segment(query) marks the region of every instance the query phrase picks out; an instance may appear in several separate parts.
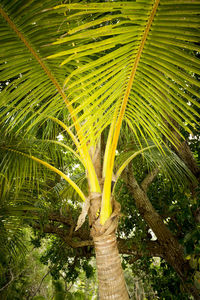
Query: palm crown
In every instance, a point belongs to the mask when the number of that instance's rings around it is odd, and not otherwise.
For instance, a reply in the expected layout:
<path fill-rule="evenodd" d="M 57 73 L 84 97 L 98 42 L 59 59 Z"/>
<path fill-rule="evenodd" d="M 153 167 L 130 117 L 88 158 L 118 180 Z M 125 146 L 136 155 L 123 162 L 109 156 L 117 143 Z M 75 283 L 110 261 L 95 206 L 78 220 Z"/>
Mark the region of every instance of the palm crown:
<path fill-rule="evenodd" d="M 72 139 L 77 149 L 77 155 L 86 169 L 91 192 L 100 193 L 102 188 L 101 221 L 102 225 L 108 219 L 112 211 L 110 196 L 115 156 L 122 122 L 126 122 L 134 133 L 137 139 L 150 137 L 156 146 L 162 147 L 163 136 L 175 145 L 176 139 L 170 130 L 169 125 L 178 131 L 171 119 L 173 119 L 189 133 L 195 125 L 197 113 L 195 108 L 200 105 L 194 99 L 199 96 L 198 89 L 200 85 L 194 74 L 200 74 L 200 63 L 194 53 L 199 50 L 199 20 L 200 2 L 187 0 L 179 1 L 151 0 L 141 1 L 93 3 L 75 3 L 58 5 L 57 1 L 45 1 L 41 4 L 37 1 L 1 1 L 1 55 L 1 80 L 10 83 L 1 93 L 1 102 L 0 117 L 7 130 L 13 130 L 17 133 L 24 132 L 28 133 L 46 119 L 61 126 Z M 110 125 L 104 157 L 102 176 L 104 180 L 103 188 L 100 187 L 94 163 L 95 154 L 98 149 L 101 133 Z M 27 154 L 29 158 L 36 160 L 65 178 L 75 189 L 83 200 L 85 196 L 75 183 L 64 173 L 42 160 Z"/>

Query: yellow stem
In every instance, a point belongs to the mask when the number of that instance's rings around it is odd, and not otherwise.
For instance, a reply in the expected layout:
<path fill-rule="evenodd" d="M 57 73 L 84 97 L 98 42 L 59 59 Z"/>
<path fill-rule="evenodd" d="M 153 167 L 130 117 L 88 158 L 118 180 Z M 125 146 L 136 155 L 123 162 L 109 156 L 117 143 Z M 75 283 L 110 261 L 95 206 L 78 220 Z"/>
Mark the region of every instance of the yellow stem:
<path fill-rule="evenodd" d="M 17 153 L 33 160 L 43 165 L 47 168 L 56 173 L 66 180 L 75 190 L 79 195 L 84 202 L 86 199 L 85 195 L 83 193 L 80 188 L 76 185 L 76 183 L 71 180 L 68 176 L 61 171 L 56 168 L 48 163 L 34 156 L 26 154 L 27 153 L 20 152 L 20 151 L 5 147 L 8 151 L 11 151 Z"/>
<path fill-rule="evenodd" d="M 29 42 L 25 37 L 18 29 L 14 23 L 3 9 L 0 6 L 0 13 L 2 16 L 17 35 L 25 45 L 31 53 L 47 75 L 48 77 L 54 85 L 63 99 L 68 109 L 73 121 L 80 142 L 84 158 L 86 162 L 88 172 L 89 182 L 91 186 L 91 190 L 95 192 L 99 192 L 100 188 L 95 170 L 87 147 L 84 143 L 83 141 L 84 139 L 81 133 L 81 129 L 80 125 L 77 121 L 77 118 L 73 113 L 74 110 L 67 98 L 63 90 L 60 86 L 58 82 L 52 73 L 45 64 L 34 49 Z"/>
<path fill-rule="evenodd" d="M 118 117 L 114 125 L 115 129 L 113 133 L 112 142 L 111 146 L 109 150 L 107 162 L 106 173 L 104 184 L 104 189 L 103 193 L 102 206 L 100 220 L 101 224 L 104 224 L 105 222 L 111 214 L 112 210 L 111 209 L 111 203 L 109 204 L 111 200 L 111 189 L 112 175 L 114 164 L 115 153 L 119 137 L 120 131 L 128 100 L 132 86 L 136 73 L 137 69 L 147 37 L 157 10 L 160 0 L 156 0 L 154 4 L 151 12 L 145 29 L 141 41 L 138 51 L 136 55 L 126 89 L 124 95 Z M 112 124 L 110 128 L 113 128 Z M 105 210 L 109 209 L 109 211 Z"/>

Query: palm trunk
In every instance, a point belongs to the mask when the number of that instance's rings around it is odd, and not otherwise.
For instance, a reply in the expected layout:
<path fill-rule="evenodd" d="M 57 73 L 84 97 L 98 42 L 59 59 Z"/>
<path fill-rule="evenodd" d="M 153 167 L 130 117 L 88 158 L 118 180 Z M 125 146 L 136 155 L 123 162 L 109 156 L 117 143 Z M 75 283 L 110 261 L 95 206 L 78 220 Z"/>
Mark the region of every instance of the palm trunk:
<path fill-rule="evenodd" d="M 91 229 L 91 236 L 93 237 L 96 256 L 96 262 L 98 275 L 99 291 L 100 300 L 128 300 L 129 298 L 125 281 L 118 249 L 117 246 L 116 235 L 115 233 L 117 228 L 118 220 L 118 216 L 120 209 L 119 205 L 115 202 L 113 206 L 113 213 L 107 222 L 103 225 L 100 224 L 98 213 L 100 208 L 101 198 L 101 194 L 94 194 L 90 196 L 90 201 L 89 218 Z"/>
<path fill-rule="evenodd" d="M 115 233 L 99 237 L 94 239 L 94 243 L 96 256 L 96 261 L 98 273 L 99 292 L 100 300 L 116 299 L 121 300 L 125 300 L 129 299 L 125 282 L 117 245 Z"/>

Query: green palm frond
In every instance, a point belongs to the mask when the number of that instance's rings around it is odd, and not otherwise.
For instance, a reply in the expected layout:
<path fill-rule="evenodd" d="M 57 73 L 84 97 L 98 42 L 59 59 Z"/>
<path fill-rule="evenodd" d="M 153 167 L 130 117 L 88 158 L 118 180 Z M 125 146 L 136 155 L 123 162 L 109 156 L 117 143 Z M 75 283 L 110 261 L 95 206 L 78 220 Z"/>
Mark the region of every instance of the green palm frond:
<path fill-rule="evenodd" d="M 60 15 L 55 18 L 55 14 L 51 12 L 42 12 L 45 8 L 55 5 L 58 1 L 47 1 L 40 3 L 37 1 L 1 1 L 0 6 L 0 41 L 2 46 L 0 53 L 0 61 L 1 81 L 5 82 L 7 86 L 1 93 L 1 110 L 0 115 L 7 126 L 7 130 L 10 129 L 20 123 L 21 127 L 25 126 L 30 128 L 42 121 L 49 115 L 54 115 L 61 111 L 65 106 L 66 97 L 62 90 L 62 85 L 67 71 L 57 67 L 57 61 L 52 62 L 48 62 L 43 59 L 57 48 L 52 49 L 46 45 L 52 43 L 58 36 L 66 31 L 66 22 L 64 22 L 64 16 Z"/>
<path fill-rule="evenodd" d="M 126 159 L 123 156 L 123 161 L 120 166 L 118 170 L 117 171 L 116 175 L 117 179 L 118 179 L 123 171 L 134 158 L 139 155 L 146 151 L 151 150 L 151 148 L 155 148 L 155 145 L 150 145 L 152 146 L 145 147 L 141 149 L 137 150 L 135 150 L 131 153 L 129 152 Z M 118 160 L 122 159 L 122 157 L 120 157 L 124 155 L 120 155 L 118 158 Z"/>
<path fill-rule="evenodd" d="M 18 139 L 8 136 L 9 135 L 4 136 L 1 130 L 0 155 L 0 161 L 1 173 L 4 175 L 0 177 L 1 183 L 1 196 L 5 195 L 8 192 L 14 188 L 17 193 L 23 185 L 26 180 L 27 184 L 32 183 L 32 186 L 39 186 L 39 182 L 47 179 L 49 176 L 48 172 L 44 172 L 40 165 L 35 162 L 25 155 L 30 155 L 33 153 L 40 157 L 41 153 L 37 147 L 31 147 L 31 141 L 23 141 L 23 142 Z M 46 155 L 44 151 L 43 155 L 47 158 L 47 153 Z M 35 146 L 35 143 L 32 143 L 32 146 Z"/>
<path fill-rule="evenodd" d="M 63 178 L 73 186 L 84 201 L 85 198 L 82 192 L 79 188 L 63 171 L 67 172 L 65 165 L 64 159 L 68 153 L 72 152 L 74 156 L 79 158 L 75 151 L 65 144 L 57 141 L 30 139 L 26 140 L 17 138 L 12 135 L 6 135 L 4 131 L 1 129 L 0 154 L 0 164 L 2 177 L 0 176 L 1 187 L 0 192 L 3 198 L 10 190 L 14 189 L 17 194 L 25 182 L 31 185 L 33 189 L 37 185 L 39 189 L 40 184 L 55 177 L 55 173 Z"/>
<path fill-rule="evenodd" d="M 172 125 L 169 116 L 178 122 L 185 130 L 190 131 L 188 125 L 194 127 L 196 113 L 195 108 L 198 104 L 193 98 L 199 95 L 198 90 L 200 83 L 194 78 L 194 74 L 200 74 L 200 61 L 194 56 L 194 51 L 199 51 L 200 21 L 199 17 L 200 7 L 199 1 L 167 1 L 163 0 L 157 1 L 148 0 L 144 1 L 93 3 L 83 4 L 78 3 L 64 4 L 57 7 L 58 11 L 66 11 L 66 19 L 69 23 L 72 21 L 73 28 L 67 32 L 66 36 L 60 38 L 54 44 L 66 44 L 66 51 L 59 52 L 49 57 L 60 58 L 61 65 L 66 65 L 73 60 L 77 66 L 65 80 L 65 88 L 72 105 L 76 104 L 75 114 L 80 115 L 79 120 L 83 125 L 81 129 L 90 140 L 91 130 L 97 138 L 107 125 L 112 123 L 115 115 L 115 124 L 123 117 L 131 122 L 135 128 L 146 132 L 155 143 L 160 143 L 160 135 L 164 136 L 174 143 L 174 139 L 165 121 Z M 72 20 L 78 19 L 76 27 Z"/>
<path fill-rule="evenodd" d="M 79 186 L 86 196 L 88 193 L 88 186 L 87 179 L 85 175 L 85 173 L 81 173 L 81 172 L 74 175 L 72 176 L 72 180 Z M 75 193 L 73 188 L 69 185 L 65 186 L 63 186 L 61 191 L 60 192 L 61 197 L 67 199 L 80 200 L 77 197 L 77 193 Z"/>
<path fill-rule="evenodd" d="M 118 117 L 124 97 L 126 97 L 126 109 L 124 119 L 133 123 L 135 128 L 146 131 L 155 142 L 160 143 L 160 133 L 173 140 L 165 121 L 170 122 L 169 115 L 188 130 L 186 123 L 194 127 L 195 117 L 195 112 L 193 96 L 198 96 L 197 89 L 200 83 L 194 78 L 193 73 L 199 74 L 199 61 L 192 52 L 199 51 L 199 1 L 158 1 L 148 0 L 144 1 L 93 3 L 82 3 L 63 4 L 52 10 L 50 8 L 56 5 L 57 1 L 44 1 L 42 5 L 35 1 L 28 3 L 24 1 L 1 1 L 1 39 L 2 47 L 0 65 L 2 80 L 10 82 L 5 90 L 1 93 L 2 115 L 7 122 L 8 129 L 23 119 L 23 126 L 29 125 L 31 127 L 48 115 L 54 115 L 65 108 L 64 101 L 75 105 L 70 114 L 74 116 L 78 114 L 82 125 L 81 130 L 91 143 L 91 130 L 95 140 L 100 134 L 112 121 L 116 110 Z M 62 88 L 62 84 L 67 74 L 65 82 L 66 94 Z M 57 39 L 52 47 L 47 46 Z M 52 57 L 52 60 L 45 60 L 46 57 Z M 65 67 L 60 68 L 59 63 Z"/>
<path fill-rule="evenodd" d="M 174 152 L 167 148 L 163 145 L 162 147 L 164 155 L 159 150 L 152 142 L 148 141 L 149 145 L 150 146 L 146 147 L 146 141 L 139 140 L 144 146 L 143 150 L 140 145 L 135 142 L 127 143 L 127 148 L 122 151 L 118 156 L 116 161 L 116 165 L 118 166 L 116 175 L 118 180 L 118 177 L 124 169 L 124 167 L 129 163 L 136 157 L 142 155 L 142 159 L 144 164 L 146 164 L 146 168 L 150 171 L 158 168 L 160 174 L 164 175 L 167 178 L 176 186 L 177 184 L 183 186 L 188 186 L 192 183 L 196 182 L 196 178 L 184 163 Z"/>
<path fill-rule="evenodd" d="M 14 261 L 16 256 L 20 254 L 21 255 L 25 255 L 26 250 L 26 246 L 23 242 L 23 238 L 22 229 L 21 229 L 19 220 L 15 217 L 6 217 L 2 215 L 2 210 L 0 209 L 1 216 L 0 223 L 0 233 L 1 231 L 0 240 L 0 248 L 1 256 L 0 265 L 3 263 L 4 265 L 7 260 L 8 265 L 11 259 L 12 260 Z M 1 272 L 3 271 L 0 266 L 0 276 L 2 275 Z"/>
<path fill-rule="evenodd" d="M 77 65 L 64 82 L 64 87 L 70 103 L 75 108 L 72 114 L 78 116 L 77 122 L 81 124 L 80 133 L 84 136 L 83 143 L 95 144 L 103 130 L 110 124 L 110 131 L 107 142 L 104 160 L 103 177 L 105 178 L 101 211 L 101 224 L 105 222 L 110 215 L 112 210 L 110 200 L 112 175 L 117 145 L 123 120 L 129 122 L 133 131 L 142 135 L 148 135 L 155 145 L 162 148 L 162 141 L 164 137 L 176 146 L 177 140 L 169 128 L 168 124 L 178 131 L 171 121 L 172 118 L 189 133 L 195 126 L 197 114 L 196 109 L 199 104 L 193 99 L 199 95 L 198 90 L 200 84 L 194 75 L 199 73 L 200 61 L 194 56 L 194 52 L 200 50 L 198 44 L 200 33 L 199 29 L 200 21 L 199 17 L 200 7 L 199 2 L 183 1 L 148 0 L 144 1 L 94 3 L 79 3 L 65 4 L 55 7 L 61 13 L 65 12 L 67 21 L 71 24 L 71 28 L 66 35 L 57 40 L 53 45 L 66 45 L 66 51 L 58 52 L 48 58 L 55 59 L 60 58 L 61 67 L 66 65 L 73 60 Z M 77 25 L 73 22 L 77 19 Z"/>

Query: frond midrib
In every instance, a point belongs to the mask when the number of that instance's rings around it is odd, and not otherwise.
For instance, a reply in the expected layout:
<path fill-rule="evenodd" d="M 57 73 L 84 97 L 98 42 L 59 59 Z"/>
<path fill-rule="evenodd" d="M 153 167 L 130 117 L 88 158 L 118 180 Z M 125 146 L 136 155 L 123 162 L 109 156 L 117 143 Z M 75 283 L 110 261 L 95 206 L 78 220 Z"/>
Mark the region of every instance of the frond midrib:
<path fill-rule="evenodd" d="M 83 149 L 78 149 L 81 155 L 81 153 L 83 153 L 83 157 L 82 155 L 83 160 L 87 161 L 90 166 L 90 169 L 88 169 L 89 176 L 92 183 L 94 189 L 98 191 L 100 191 L 100 189 L 94 168 L 87 146 L 84 143 L 84 137 L 81 133 L 81 128 L 79 122 L 77 121 L 77 117 L 74 113 L 74 110 L 72 106 L 68 100 L 64 92 L 59 83 L 51 71 L 37 53 L 23 33 L 19 30 L 15 23 L 11 20 L 7 13 L 4 11 L 2 7 L 0 7 L 0 13 L 9 25 L 11 29 L 15 32 L 18 37 L 28 49 L 35 59 L 39 64 L 55 87 L 58 92 L 64 101 L 73 121 L 78 137 L 83 146 L 81 148 Z"/>
<path fill-rule="evenodd" d="M 102 205 L 101 212 L 101 222 L 103 225 L 110 215 L 112 210 L 111 207 L 110 198 L 111 190 L 112 172 L 114 164 L 115 153 L 119 137 L 121 127 L 129 97 L 134 80 L 136 73 L 145 44 L 158 7 L 160 0 L 156 0 L 154 3 L 148 19 L 147 24 L 145 29 L 139 46 L 138 51 L 135 57 L 133 65 L 123 98 L 121 106 L 116 120 L 114 120 L 115 125 L 115 129 L 113 131 L 113 136 L 108 145 L 107 143 L 108 151 L 108 158 L 105 158 L 106 164 L 105 166 L 104 164 L 105 176 Z M 113 128 L 113 126 L 110 127 Z"/>
<path fill-rule="evenodd" d="M 49 69 L 39 56 L 34 49 L 31 44 L 23 34 L 17 27 L 14 22 L 13 22 L 5 11 L 0 6 L 0 13 L 5 20 L 6 20 L 9 25 L 19 38 L 24 44 L 28 49 L 47 75 L 48 77 L 56 88 L 59 93 L 68 107 L 69 103 L 60 85 L 57 80 Z M 70 105 L 69 108 L 70 110 Z"/>

